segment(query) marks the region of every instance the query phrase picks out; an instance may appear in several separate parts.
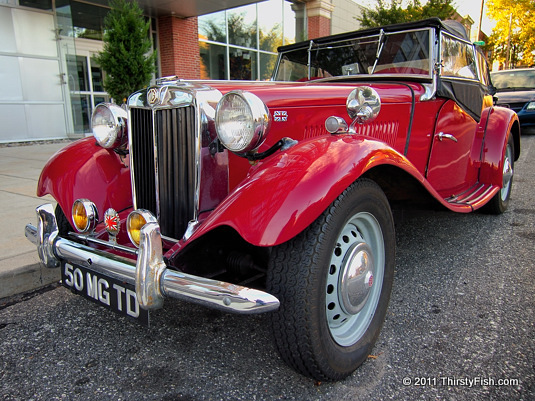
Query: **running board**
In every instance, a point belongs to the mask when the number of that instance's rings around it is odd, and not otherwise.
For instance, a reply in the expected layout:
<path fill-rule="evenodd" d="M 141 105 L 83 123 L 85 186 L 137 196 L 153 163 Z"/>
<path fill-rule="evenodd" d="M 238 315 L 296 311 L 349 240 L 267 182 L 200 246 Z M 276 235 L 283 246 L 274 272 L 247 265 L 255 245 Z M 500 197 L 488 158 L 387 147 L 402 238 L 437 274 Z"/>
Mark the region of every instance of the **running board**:
<path fill-rule="evenodd" d="M 457 195 L 454 195 L 448 198 L 445 198 L 445 201 L 451 204 L 460 205 L 468 205 L 470 206 L 479 202 L 484 198 L 487 197 L 490 192 L 493 191 L 495 187 L 492 185 L 478 183 L 473 186 L 465 191 Z"/>

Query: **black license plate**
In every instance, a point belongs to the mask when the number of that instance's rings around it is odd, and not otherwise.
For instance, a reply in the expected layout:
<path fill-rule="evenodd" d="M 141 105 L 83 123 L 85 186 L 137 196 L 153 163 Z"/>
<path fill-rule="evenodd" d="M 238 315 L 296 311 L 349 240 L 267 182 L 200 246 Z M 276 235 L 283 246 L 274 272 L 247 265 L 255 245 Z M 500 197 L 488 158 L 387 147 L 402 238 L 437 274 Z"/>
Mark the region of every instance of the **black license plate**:
<path fill-rule="evenodd" d="M 149 320 L 149 315 L 148 311 L 140 307 L 136 294 L 134 286 L 115 279 L 87 269 L 81 266 L 75 265 L 68 263 L 62 263 L 61 272 L 63 286 L 69 289 L 73 292 L 116 312 L 120 314 L 134 319 L 144 325 L 148 326 Z"/>

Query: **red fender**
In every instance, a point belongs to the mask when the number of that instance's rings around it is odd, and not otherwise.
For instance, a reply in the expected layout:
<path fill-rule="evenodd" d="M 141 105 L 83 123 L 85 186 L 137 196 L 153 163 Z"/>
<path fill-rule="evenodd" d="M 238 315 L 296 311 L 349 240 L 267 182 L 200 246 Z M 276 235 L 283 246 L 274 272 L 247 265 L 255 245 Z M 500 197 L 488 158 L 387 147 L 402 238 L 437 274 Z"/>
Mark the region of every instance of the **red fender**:
<path fill-rule="evenodd" d="M 307 227 L 353 182 L 363 173 L 373 167 L 382 164 L 395 165 L 407 171 L 431 191 L 429 185 L 413 165 L 400 154 L 382 142 L 353 135 L 339 135 L 322 137 L 304 141 L 285 151 L 277 153 L 252 168 L 248 176 L 207 218 L 188 241 L 192 241 L 216 227 L 225 225 L 233 228 L 249 243 L 259 246 L 273 246 L 289 240 Z"/>
<path fill-rule="evenodd" d="M 132 206 L 130 171 L 127 166 L 128 160 L 123 163 L 114 151 L 102 148 L 95 143 L 95 139 L 91 137 L 74 142 L 54 154 L 44 167 L 40 176 L 37 189 L 37 196 L 43 196 L 49 193 L 58 203 L 70 221 L 71 215 L 71 210 L 74 200 L 81 198 L 87 198 L 94 202 L 100 214 L 112 206 L 119 211 Z"/>
<path fill-rule="evenodd" d="M 503 167 L 502 164 L 506 145 L 510 134 L 519 136 L 515 140 L 515 154 L 519 155 L 520 136 L 518 131 L 513 130 L 514 125 L 519 125 L 518 118 L 515 112 L 510 109 L 501 107 L 494 107 L 488 119 L 488 123 L 486 128 L 484 149 L 480 175 L 480 181 L 486 183 L 496 185 L 501 188 L 502 184 Z"/>

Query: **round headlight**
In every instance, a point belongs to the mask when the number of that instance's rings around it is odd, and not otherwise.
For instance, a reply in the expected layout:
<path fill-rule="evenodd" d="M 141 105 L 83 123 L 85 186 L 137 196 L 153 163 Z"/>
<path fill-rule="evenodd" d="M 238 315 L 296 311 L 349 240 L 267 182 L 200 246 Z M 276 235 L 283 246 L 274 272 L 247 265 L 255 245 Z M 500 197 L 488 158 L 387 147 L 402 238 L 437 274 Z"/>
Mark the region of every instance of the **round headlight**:
<path fill-rule="evenodd" d="M 140 232 L 144 225 L 150 222 L 157 222 L 157 220 L 153 214 L 149 211 L 144 209 L 139 209 L 130 213 L 127 219 L 127 229 L 128 235 L 132 243 L 137 247 L 139 247 L 140 241 Z"/>
<path fill-rule="evenodd" d="M 223 96 L 219 102 L 216 111 L 216 131 L 221 142 L 228 150 L 238 153 L 244 153 L 254 150 L 260 146 L 265 138 L 271 124 L 271 120 L 268 108 L 256 95 L 248 92 L 236 91 L 232 91 Z"/>
<path fill-rule="evenodd" d="M 83 233 L 94 230 L 98 221 L 98 216 L 97 209 L 94 203 L 86 199 L 79 199 L 74 202 L 72 209 L 72 219 L 75 227 L 78 231 Z"/>
<path fill-rule="evenodd" d="M 99 145 L 105 148 L 117 148 L 125 144 L 127 139 L 127 112 L 122 108 L 114 104 L 108 103 L 102 103 L 97 105 L 92 115 L 91 124 L 93 134 Z"/>
<path fill-rule="evenodd" d="M 346 101 L 347 112 L 351 118 L 361 124 L 372 121 L 378 116 L 381 108 L 381 102 L 380 97 L 376 90 L 370 87 L 358 87 L 351 92 Z"/>

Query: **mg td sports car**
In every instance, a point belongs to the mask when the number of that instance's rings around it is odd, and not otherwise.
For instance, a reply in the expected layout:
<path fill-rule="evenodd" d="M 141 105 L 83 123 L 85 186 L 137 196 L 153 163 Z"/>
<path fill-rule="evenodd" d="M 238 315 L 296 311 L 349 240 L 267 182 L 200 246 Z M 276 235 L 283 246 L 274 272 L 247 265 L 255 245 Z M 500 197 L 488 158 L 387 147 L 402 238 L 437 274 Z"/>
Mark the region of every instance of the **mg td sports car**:
<path fill-rule="evenodd" d="M 395 261 L 395 236 L 392 209 L 439 207 L 463 214 L 481 209 L 501 214 L 508 206 L 520 142 L 518 117 L 511 109 L 494 106 L 486 59 L 457 25 L 431 19 L 414 23 L 389 26 L 326 37 L 281 47 L 273 78 L 270 82 L 186 81 L 176 77 L 160 78 L 157 84 L 132 94 L 123 108 L 113 104 L 98 104 L 92 117 L 93 137 L 80 140 L 59 151 L 45 166 L 38 184 L 37 195 L 52 194 L 58 205 L 45 204 L 37 208 L 37 226 L 27 225 L 26 236 L 36 244 L 43 265 L 61 269 L 63 286 L 108 308 L 147 323 L 149 311 L 162 307 L 165 299 L 171 297 L 233 313 L 269 313 L 276 345 L 283 359 L 298 372 L 318 380 L 339 380 L 350 374 L 369 356 L 385 318 L 393 280 Z"/>

